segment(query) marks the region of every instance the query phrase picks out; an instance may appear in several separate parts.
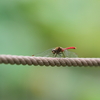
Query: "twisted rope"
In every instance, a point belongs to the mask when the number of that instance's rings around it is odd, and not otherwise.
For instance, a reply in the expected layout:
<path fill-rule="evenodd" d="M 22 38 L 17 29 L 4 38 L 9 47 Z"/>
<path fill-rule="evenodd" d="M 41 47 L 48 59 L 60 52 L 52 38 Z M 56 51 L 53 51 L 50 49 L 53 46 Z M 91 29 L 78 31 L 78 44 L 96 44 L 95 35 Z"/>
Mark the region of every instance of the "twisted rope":
<path fill-rule="evenodd" d="M 14 64 L 21 65 L 19 64 L 26 65 L 37 65 L 44 66 L 42 65 L 49 66 L 100 66 L 100 58 L 57 58 L 45 57 L 41 57 L 27 56 L 23 56 L 9 55 L 0 55 L 0 63 L 3 64 L 1 63 L 8 64 Z"/>

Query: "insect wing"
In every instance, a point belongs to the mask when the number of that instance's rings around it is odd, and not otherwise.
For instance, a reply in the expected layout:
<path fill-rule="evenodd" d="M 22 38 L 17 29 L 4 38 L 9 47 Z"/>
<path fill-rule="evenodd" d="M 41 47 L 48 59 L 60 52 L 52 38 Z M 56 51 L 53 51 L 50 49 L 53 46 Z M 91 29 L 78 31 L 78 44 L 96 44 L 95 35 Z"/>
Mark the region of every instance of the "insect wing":
<path fill-rule="evenodd" d="M 64 52 L 65 57 L 72 58 L 77 58 L 78 57 L 77 54 L 76 54 L 73 52 L 66 50 Z"/>
<path fill-rule="evenodd" d="M 53 57 L 52 49 L 49 49 L 41 53 L 35 55 L 35 56 L 42 57 Z"/>

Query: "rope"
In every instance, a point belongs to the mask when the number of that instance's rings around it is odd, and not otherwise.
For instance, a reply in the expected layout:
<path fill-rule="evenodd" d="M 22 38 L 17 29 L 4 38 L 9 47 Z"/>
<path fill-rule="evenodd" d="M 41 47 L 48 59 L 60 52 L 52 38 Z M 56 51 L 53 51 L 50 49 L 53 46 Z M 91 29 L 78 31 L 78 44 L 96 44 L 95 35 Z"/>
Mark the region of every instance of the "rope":
<path fill-rule="evenodd" d="M 9 55 L 0 55 L 0 64 L 4 63 L 5 64 L 14 64 L 21 65 L 19 64 L 26 65 L 36 65 L 34 66 L 38 65 L 43 66 L 43 65 L 48 66 L 81 66 L 79 67 L 84 66 L 100 66 L 100 58 L 57 58 L 45 57 L 41 57 L 27 56 L 23 56 Z"/>

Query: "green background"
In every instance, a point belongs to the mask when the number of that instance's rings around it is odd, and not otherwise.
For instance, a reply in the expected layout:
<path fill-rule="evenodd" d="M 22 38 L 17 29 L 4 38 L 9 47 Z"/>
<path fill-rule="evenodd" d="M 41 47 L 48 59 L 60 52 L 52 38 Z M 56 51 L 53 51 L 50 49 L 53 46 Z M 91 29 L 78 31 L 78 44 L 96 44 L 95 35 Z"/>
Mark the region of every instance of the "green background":
<path fill-rule="evenodd" d="M 22 55 L 26 56 L 30 56 L 54 47 L 60 46 L 63 47 L 75 46 L 77 49 L 73 51 L 80 57 L 100 57 L 100 49 L 99 45 L 100 39 L 100 0 L 35 0 L 30 1 L 26 0 L 14 0 L 10 1 L 5 0 L 1 0 L 0 3 L 0 54 Z M 50 67 L 30 66 L 14 65 L 10 65 L 0 64 L 0 100 L 100 100 L 100 71 L 99 67 L 97 68 L 83 67 Z"/>

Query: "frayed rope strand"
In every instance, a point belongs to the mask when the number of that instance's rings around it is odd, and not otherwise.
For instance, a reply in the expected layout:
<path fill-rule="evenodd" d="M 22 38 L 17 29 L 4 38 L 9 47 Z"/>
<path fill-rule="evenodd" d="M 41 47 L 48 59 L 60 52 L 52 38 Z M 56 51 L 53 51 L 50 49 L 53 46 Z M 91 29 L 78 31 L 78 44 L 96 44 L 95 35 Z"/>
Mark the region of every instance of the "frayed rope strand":
<path fill-rule="evenodd" d="M 0 64 L 4 63 L 5 64 L 14 64 L 21 65 L 19 64 L 26 65 L 33 65 L 37 66 L 35 65 L 45 66 L 43 65 L 48 66 L 81 66 L 79 67 L 84 66 L 91 66 L 89 67 L 94 66 L 100 66 L 100 58 L 58 58 L 44 57 L 40 57 L 28 56 L 24 56 L 10 55 L 0 55 Z"/>

